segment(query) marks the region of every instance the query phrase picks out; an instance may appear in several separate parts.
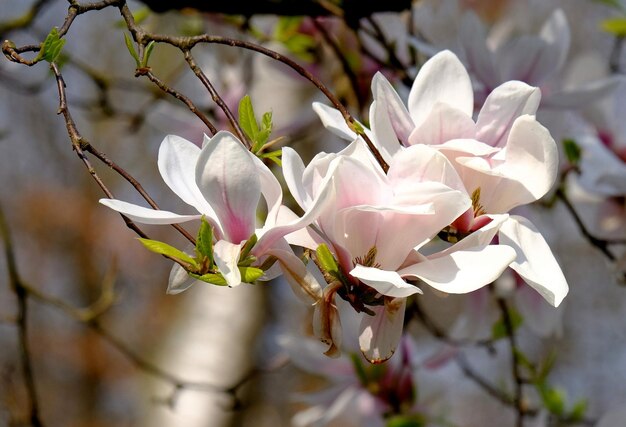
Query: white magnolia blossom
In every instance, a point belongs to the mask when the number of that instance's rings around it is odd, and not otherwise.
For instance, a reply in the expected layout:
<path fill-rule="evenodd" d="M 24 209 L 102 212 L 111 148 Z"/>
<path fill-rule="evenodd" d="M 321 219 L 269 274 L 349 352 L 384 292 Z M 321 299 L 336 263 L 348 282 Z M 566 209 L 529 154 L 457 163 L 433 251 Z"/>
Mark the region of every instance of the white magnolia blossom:
<path fill-rule="evenodd" d="M 452 187 L 472 197 L 473 206 L 452 224 L 455 230 L 472 235 L 488 226 L 496 231 L 500 243 L 514 248 L 516 256 L 510 266 L 551 304 L 557 307 L 568 292 L 567 283 L 548 245 L 532 223 L 523 217 L 506 214 L 513 208 L 534 202 L 547 193 L 554 183 L 558 169 L 558 154 L 556 145 L 549 132 L 534 118 L 541 97 L 540 90 L 519 81 L 506 82 L 494 89 L 486 100 L 476 119 L 473 119 L 474 99 L 470 76 L 453 52 L 445 51 L 434 56 L 422 67 L 410 91 L 407 108 L 389 82 L 380 74 L 375 75 L 372 85 L 374 101 L 370 109 L 371 136 L 384 158 L 390 161 L 400 153 L 412 150 L 417 146 L 428 146 L 436 149 L 447 157 L 460 177 L 461 183 L 453 183 Z M 341 123 L 336 110 L 317 104 L 316 109 L 326 127 L 347 139 L 355 136 L 349 128 Z"/>

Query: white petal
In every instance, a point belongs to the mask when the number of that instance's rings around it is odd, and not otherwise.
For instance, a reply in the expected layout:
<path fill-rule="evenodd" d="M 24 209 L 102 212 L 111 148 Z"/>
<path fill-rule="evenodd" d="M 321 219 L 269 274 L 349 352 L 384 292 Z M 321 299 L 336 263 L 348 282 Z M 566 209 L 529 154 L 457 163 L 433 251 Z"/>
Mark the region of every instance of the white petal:
<path fill-rule="evenodd" d="M 558 308 L 553 307 L 546 302 L 535 290 L 528 286 L 520 286 L 516 291 L 514 296 L 515 300 L 515 305 L 522 316 L 524 320 L 524 325 L 528 326 L 531 331 L 540 337 L 545 338 L 556 337 L 561 338 L 563 329 L 563 317 L 565 304 L 561 304 Z"/>
<path fill-rule="evenodd" d="M 377 104 L 381 105 L 381 109 L 386 111 L 392 127 L 400 142 L 407 146 L 409 137 L 415 125 L 406 107 L 395 90 L 386 78 L 378 71 L 372 80 L 372 94 Z M 372 120 L 372 128 L 374 129 L 374 123 Z"/>
<path fill-rule="evenodd" d="M 151 209 L 114 199 L 100 199 L 99 202 L 104 205 L 128 217 L 132 220 L 139 223 L 156 225 L 175 224 L 202 218 L 201 215 L 181 215 L 167 211 Z"/>
<path fill-rule="evenodd" d="M 356 140 L 357 134 L 353 131 L 352 131 L 339 111 L 334 108 L 318 102 L 314 102 L 312 105 L 313 109 L 318 115 L 324 127 L 341 138 L 350 141 Z"/>
<path fill-rule="evenodd" d="M 530 114 L 535 115 L 541 98 L 541 93 L 539 89 L 518 81 L 509 81 L 499 86 L 489 94 L 478 116 L 476 137 L 479 141 L 484 142 L 494 147 L 502 147 L 506 145 L 511 128 L 515 120 L 522 115 Z"/>
<path fill-rule="evenodd" d="M 189 275 L 186 270 L 176 263 L 175 262 L 169 274 L 168 287 L 166 293 L 172 295 L 180 293 L 184 291 L 193 285 L 197 280 Z"/>
<path fill-rule="evenodd" d="M 558 170 L 558 151 L 554 140 L 547 129 L 530 116 L 523 116 L 514 121 L 508 140 L 503 168 L 503 172 L 509 177 L 522 183 L 534 198 L 534 200 L 520 201 L 520 204 L 531 202 L 538 199 L 547 193 L 555 181 Z"/>
<path fill-rule="evenodd" d="M 489 245 L 485 247 L 476 247 L 452 252 L 447 255 L 438 258 L 430 257 L 428 261 L 423 262 L 404 268 L 397 272 L 403 277 L 415 277 L 419 278 L 437 290 L 447 293 L 458 294 L 471 292 L 492 282 L 501 275 L 501 274 L 515 258 L 515 252 L 511 247 L 500 245 Z"/>
<path fill-rule="evenodd" d="M 476 126 L 470 115 L 452 106 L 442 103 L 436 103 L 421 124 L 416 127 L 409 137 L 409 141 L 410 145 L 422 144 L 431 145 L 439 145 L 451 140 L 460 139 L 474 139 L 476 134 Z"/>
<path fill-rule="evenodd" d="M 195 169 L 200 153 L 200 148 L 191 142 L 175 135 L 168 135 L 162 142 L 159 149 L 158 158 L 158 167 L 162 177 L 165 182 L 175 194 L 188 204 L 195 207 L 199 212 L 208 216 L 214 220 L 216 219 L 215 213 L 201 193 L 195 181 Z"/>
<path fill-rule="evenodd" d="M 545 298 L 553 306 L 558 306 L 566 295 L 569 289 L 565 278 L 547 243 L 539 232 L 531 222 L 521 216 L 511 216 L 501 227 L 499 233 L 500 243 L 511 246 L 516 252 L 516 257 L 511 266 L 525 281 Z"/>
<path fill-rule="evenodd" d="M 457 109 L 471 117 L 473 113 L 473 90 L 469 76 L 459 59 L 451 51 L 443 51 L 434 56 L 424 64 L 415 80 L 410 92 L 408 102 L 408 109 L 415 125 L 419 126 L 426 118 L 436 103 L 443 103 Z"/>
<path fill-rule="evenodd" d="M 544 99 L 542 103 L 542 107 L 553 108 L 583 108 L 594 102 L 599 100 L 614 92 L 617 87 L 626 81 L 625 76 L 619 75 L 593 81 L 581 84 L 575 87 L 549 93 Z"/>
<path fill-rule="evenodd" d="M 400 142 L 397 137 L 391 123 L 388 109 L 383 100 L 379 101 L 374 100 L 370 107 L 370 123 L 372 127 L 372 132 L 374 136 L 373 142 L 386 162 L 389 163 L 394 154 L 398 152 L 401 148 Z"/>
<path fill-rule="evenodd" d="M 225 240 L 219 240 L 214 246 L 214 260 L 220 272 L 224 277 L 229 287 L 237 286 L 241 284 L 241 275 L 238 266 L 239 258 L 242 244 L 234 244 Z"/>
<path fill-rule="evenodd" d="M 310 201 L 310 195 L 308 195 L 303 185 L 303 176 L 305 169 L 304 163 L 296 151 L 289 147 L 283 147 L 282 152 L 282 170 L 285 181 L 290 192 L 301 208 L 306 209 Z"/>
<path fill-rule="evenodd" d="M 393 355 L 400 342 L 402 334 L 406 302 L 406 298 L 397 298 L 392 300 L 386 301 L 384 306 L 379 306 L 369 307 L 375 312 L 375 316 L 364 315 L 361 324 L 361 332 L 359 338 L 359 342 L 362 353 L 368 361 L 375 364 L 384 362 Z"/>
<path fill-rule="evenodd" d="M 469 70 L 475 74 L 486 87 L 487 91 L 493 89 L 499 82 L 499 74 L 494 65 L 494 58 L 492 53 L 487 46 L 487 31 L 485 27 L 474 11 L 470 10 L 465 13 L 462 19 L 461 24 L 459 41 L 463 50 L 466 63 Z"/>
<path fill-rule="evenodd" d="M 570 30 L 566 16 L 562 9 L 556 9 L 545 23 L 540 32 L 540 36 L 550 47 L 554 55 L 552 69 L 546 72 L 546 76 L 550 77 L 552 73 L 559 71 L 564 65 L 569 53 L 571 39 Z"/>
<path fill-rule="evenodd" d="M 354 269 L 349 274 L 371 287 L 381 294 L 392 297 L 406 297 L 418 293 L 422 293 L 421 289 L 414 285 L 410 284 L 403 280 L 401 276 L 396 271 L 387 271 L 371 267 L 367 267 L 360 265 L 356 265 Z"/>
<path fill-rule="evenodd" d="M 276 222 L 277 217 L 282 201 L 282 188 L 279 182 L 275 176 L 267 166 L 255 155 L 249 152 L 249 154 L 256 166 L 259 175 L 261 191 L 266 202 L 268 210 L 266 222 L 272 224 Z"/>
<path fill-rule="evenodd" d="M 255 164 L 245 147 L 235 136 L 228 132 L 219 131 L 202 150 L 198 160 L 195 172 L 196 181 L 200 191 L 215 211 L 223 228 L 227 239 L 235 244 L 248 239 L 255 230 L 256 210 L 261 193 L 260 179 Z"/>
<path fill-rule="evenodd" d="M 581 173 L 579 181 L 582 187 L 593 193 L 618 197 L 626 194 L 626 164 L 601 142 L 595 138 L 586 138 L 584 137 L 580 139 L 582 151 L 582 158 L 580 164 Z"/>

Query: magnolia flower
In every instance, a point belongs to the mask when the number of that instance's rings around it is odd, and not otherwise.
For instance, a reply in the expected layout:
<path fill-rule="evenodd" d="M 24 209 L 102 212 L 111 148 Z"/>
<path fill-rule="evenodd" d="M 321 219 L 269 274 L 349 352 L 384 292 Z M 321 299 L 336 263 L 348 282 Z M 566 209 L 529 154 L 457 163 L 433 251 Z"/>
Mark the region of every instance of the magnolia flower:
<path fill-rule="evenodd" d="M 563 84 L 565 65 L 570 51 L 571 37 L 570 30 L 565 13 L 560 9 L 554 10 L 542 26 L 538 34 L 524 34 L 504 39 L 500 37 L 489 37 L 488 30 L 474 11 L 469 10 L 462 13 L 456 1 L 444 1 L 448 6 L 440 8 L 446 10 L 457 9 L 456 16 L 462 15 L 458 28 L 456 44 L 447 43 L 437 46 L 428 45 L 422 41 L 413 39 L 413 44 L 419 49 L 431 55 L 443 48 L 452 48 L 458 53 L 474 78 L 477 102 L 481 104 L 491 91 L 503 83 L 512 80 L 519 80 L 540 88 L 544 94 L 543 107 L 570 108 L 581 107 L 608 94 L 615 86 L 619 78 L 613 77 L 582 83 L 573 88 L 565 88 Z M 417 13 L 430 13 L 427 7 L 417 8 Z"/>
<path fill-rule="evenodd" d="M 306 372 L 327 378 L 330 383 L 329 387 L 320 391 L 300 395 L 299 400 L 311 406 L 297 413 L 292 420 L 293 425 L 301 427 L 320 427 L 331 425 L 381 427 L 385 426 L 387 417 L 402 416 L 412 419 L 417 416 L 418 411 L 414 375 L 416 371 L 414 343 L 408 336 L 404 336 L 399 347 L 399 352 L 383 366 L 368 366 L 360 356 L 353 353 L 349 356 L 345 354 L 334 360 L 320 355 L 318 342 L 312 340 L 283 335 L 280 339 L 280 343 L 296 366 Z"/>
<path fill-rule="evenodd" d="M 546 242 L 531 222 L 522 217 L 506 214 L 513 208 L 533 202 L 546 194 L 553 184 L 557 175 L 558 159 L 557 147 L 549 132 L 534 117 L 540 101 L 540 90 L 518 81 L 507 82 L 493 90 L 485 102 L 475 122 L 473 118 L 473 92 L 469 75 L 457 57 L 447 50 L 436 55 L 424 64 L 410 91 L 407 109 L 389 82 L 380 73 L 375 76 L 372 85 L 374 101 L 370 109 L 371 136 L 384 159 L 395 159 L 399 152 L 408 151 L 415 146 L 424 145 L 437 149 L 449 159 L 463 182 L 452 187 L 463 192 L 472 198 L 472 206 L 461 215 L 451 221 L 450 231 L 466 239 L 498 218 L 496 230 L 499 242 L 515 249 L 516 257 L 510 266 L 551 304 L 557 307 L 568 292 L 567 283 Z M 347 139 L 353 136 L 347 126 L 340 124 L 337 111 L 318 104 L 316 109 L 326 127 Z"/>
<path fill-rule="evenodd" d="M 170 135 L 164 139 L 159 149 L 158 168 L 165 182 L 182 200 L 196 209 L 198 214 L 183 215 L 163 210 L 155 210 L 113 199 L 101 199 L 100 203 L 127 216 L 134 221 L 146 224 L 174 224 L 200 219 L 203 215 L 212 225 L 216 242 L 213 246 L 215 264 L 229 286 L 237 286 L 243 281 L 238 266 L 243 245 L 254 235 L 259 239 L 250 252 L 256 257 L 255 266 L 260 266 L 268 256 L 275 256 L 281 265 L 287 269 L 290 275 L 300 273 L 304 267 L 281 237 L 305 226 L 313 220 L 327 199 L 328 184 L 322 184 L 319 197 L 310 204 L 310 208 L 303 217 L 281 222 L 282 200 L 282 190 L 275 176 L 256 156 L 249 152 L 235 136 L 228 132 L 221 131 L 211 138 L 205 137 L 202 149 L 182 138 Z M 180 265 L 175 264 L 170 275 L 168 293 L 181 293 L 195 282 Z M 256 229 L 256 210 L 262 194 L 268 209 L 266 222 L 262 228 Z M 268 272 L 265 279 L 271 278 Z"/>
<path fill-rule="evenodd" d="M 488 246 L 497 229 L 492 225 L 474 234 L 469 238 L 441 252 L 427 256 L 421 255 L 417 251 L 471 206 L 470 198 L 455 188 L 462 186 L 460 179 L 447 159 L 440 152 L 425 146 L 416 146 L 398 153 L 391 160 L 386 176 L 361 139 L 357 139 L 339 154 L 320 153 L 305 167 L 296 152 L 288 148 L 283 148 L 283 170 L 286 182 L 297 203 L 306 211 L 320 190 L 320 184 L 332 176 L 333 187 L 332 200 L 314 222 L 315 230 L 304 230 L 286 237 L 290 243 L 316 250 L 321 243 L 327 244 L 338 263 L 338 272 L 334 278 L 327 278 L 329 284 L 324 290 L 321 299 L 315 300 L 316 292 L 308 292 L 316 306 L 314 326 L 316 335 L 329 345 L 327 354 L 336 355 L 341 342 L 339 315 L 333 303 L 336 294 L 347 300 L 358 311 L 365 311 L 360 328 L 360 345 L 365 357 L 372 362 L 381 362 L 391 357 L 398 344 L 402 331 L 406 297 L 422 292 L 416 285 L 406 282 L 403 278 L 418 279 L 444 292 L 461 293 L 472 291 L 493 281 L 515 258 L 514 250 L 504 245 Z M 501 219 L 494 218 L 493 225 L 501 223 Z"/>

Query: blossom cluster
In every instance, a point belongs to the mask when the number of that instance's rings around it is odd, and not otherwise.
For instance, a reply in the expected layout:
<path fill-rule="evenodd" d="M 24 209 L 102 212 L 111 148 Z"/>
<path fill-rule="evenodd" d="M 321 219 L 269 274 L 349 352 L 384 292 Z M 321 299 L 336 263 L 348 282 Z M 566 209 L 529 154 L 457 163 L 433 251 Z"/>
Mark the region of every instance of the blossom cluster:
<path fill-rule="evenodd" d="M 101 203 L 138 222 L 149 224 L 173 224 L 199 220 L 201 224 L 194 253 L 157 249 L 176 261 L 170 276 L 168 293 L 179 293 L 198 281 L 233 287 L 258 280 L 269 280 L 282 273 L 299 297 L 315 307 L 313 330 L 330 356 L 340 355 L 342 325 L 335 300 L 341 297 L 362 315 L 358 341 L 363 354 L 372 364 L 389 360 L 400 343 L 407 299 L 427 285 L 443 293 L 469 293 L 491 284 L 509 267 L 553 306 L 558 306 L 568 292 L 568 285 L 544 238 L 527 218 L 509 213 L 512 209 L 538 200 L 550 190 L 558 173 L 558 151 L 550 132 L 535 119 L 541 96 L 540 90 L 520 81 L 508 81 L 491 90 L 478 114 L 474 112 L 474 90 L 468 73 L 455 54 L 443 50 L 425 63 L 414 81 L 406 104 L 381 73 L 374 76 L 368 129 L 360 125 L 348 126 L 339 112 L 322 104 L 313 105 L 325 127 L 349 142 L 339 153 L 319 153 L 306 166 L 296 151 L 286 146 L 282 151 L 282 174 L 289 192 L 304 213 L 299 217 L 283 203 L 282 186 L 269 168 L 234 135 L 224 130 L 205 138 L 202 148 L 178 136 L 166 136 L 159 149 L 158 168 L 166 184 L 185 202 L 197 210 L 197 214 L 185 215 L 142 207 L 118 200 L 102 199 Z M 322 284 L 293 249 L 299 247 L 314 260 L 326 283 Z M 260 227 L 256 215 L 262 200 L 268 211 Z"/>

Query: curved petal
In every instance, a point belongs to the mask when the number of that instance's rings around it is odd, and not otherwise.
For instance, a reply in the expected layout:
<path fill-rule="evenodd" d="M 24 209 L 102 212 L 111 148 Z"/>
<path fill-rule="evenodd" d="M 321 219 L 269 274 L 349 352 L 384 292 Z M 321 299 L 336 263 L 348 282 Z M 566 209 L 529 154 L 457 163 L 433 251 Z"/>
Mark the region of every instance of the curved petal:
<path fill-rule="evenodd" d="M 128 217 L 132 220 L 139 223 L 155 225 L 176 224 L 202 218 L 201 215 L 181 215 L 163 210 L 156 210 L 136 205 L 126 202 L 114 199 L 100 199 L 99 202 L 104 205 Z"/>
<path fill-rule="evenodd" d="M 607 96 L 615 91 L 618 86 L 626 82 L 626 78 L 622 75 L 615 75 L 608 77 L 581 84 L 575 87 L 553 92 L 544 97 L 541 107 L 550 108 L 577 108 L 584 107 Z"/>
<path fill-rule="evenodd" d="M 531 116 L 523 116 L 514 121 L 508 140 L 502 172 L 507 176 L 522 183 L 535 199 L 531 201 L 537 200 L 547 193 L 555 182 L 558 171 L 558 151 L 554 140 L 547 129 L 538 122 Z"/>
<path fill-rule="evenodd" d="M 172 295 L 180 293 L 184 291 L 193 285 L 197 280 L 189 275 L 186 270 L 176 263 L 175 262 L 169 274 L 168 287 L 166 293 Z"/>
<path fill-rule="evenodd" d="M 439 291 L 455 294 L 468 293 L 480 288 L 494 281 L 509 265 L 516 257 L 515 251 L 510 247 L 502 245 L 487 245 L 489 246 L 476 247 L 452 252 L 447 255 L 437 258 L 431 258 L 427 261 L 403 268 L 398 273 L 403 277 L 417 277 Z"/>
<path fill-rule="evenodd" d="M 400 342 L 402 334 L 406 302 L 406 298 L 396 298 L 392 299 L 386 299 L 384 306 L 375 306 L 370 308 L 375 312 L 375 316 L 364 315 L 360 326 L 361 332 L 359 336 L 359 343 L 362 353 L 368 361 L 374 364 L 382 363 L 390 358 L 394 353 Z"/>
<path fill-rule="evenodd" d="M 356 139 L 357 135 L 347 124 L 340 112 L 336 109 L 319 102 L 314 102 L 312 105 L 313 110 L 317 113 L 324 127 L 341 138 L 350 141 Z"/>
<path fill-rule="evenodd" d="M 241 276 L 238 265 L 242 244 L 236 244 L 223 240 L 219 240 L 214 246 L 214 260 L 220 272 L 224 277 L 229 287 L 237 286 L 241 284 Z"/>
<path fill-rule="evenodd" d="M 372 128 L 372 132 L 375 138 L 373 142 L 376 146 L 387 163 L 391 161 L 391 159 L 401 148 L 400 142 L 397 137 L 392 125 L 387 107 L 382 100 L 378 101 L 374 100 L 370 107 L 370 123 Z"/>
<path fill-rule="evenodd" d="M 443 103 L 459 110 L 469 117 L 473 115 L 473 90 L 469 76 L 463 65 L 453 53 L 447 50 L 439 53 L 426 62 L 422 67 L 411 88 L 408 101 L 408 109 L 415 125 L 419 126 L 426 118 L 437 103 Z"/>
<path fill-rule="evenodd" d="M 201 149 L 191 142 L 185 139 L 175 135 L 169 135 L 165 137 L 160 146 L 158 156 L 158 169 L 163 179 L 170 189 L 188 204 L 196 208 L 199 212 L 208 216 L 215 221 L 217 218 L 214 211 L 202 195 L 195 181 L 195 169 Z"/>
<path fill-rule="evenodd" d="M 529 327 L 532 332 L 540 337 L 547 338 L 553 337 L 561 338 L 563 331 L 563 317 L 565 304 L 561 304 L 558 308 L 553 307 L 544 300 L 541 295 L 529 286 L 522 286 L 515 290 L 515 305 L 522 316 L 524 320 L 524 324 Z"/>
<path fill-rule="evenodd" d="M 409 137 L 409 144 L 414 145 L 418 144 L 435 145 L 442 144 L 450 140 L 459 139 L 474 139 L 476 134 L 476 125 L 470 115 L 456 108 L 443 103 L 436 103 L 432 108 L 422 123 L 415 128 Z"/>
<path fill-rule="evenodd" d="M 318 302 L 322 297 L 322 289 L 318 282 L 313 275 L 296 255 L 289 251 L 276 249 L 268 250 L 268 254 L 277 258 L 285 278 L 296 295 L 304 302 L 312 305 Z"/>
<path fill-rule="evenodd" d="M 241 142 L 231 133 L 224 131 L 219 131 L 201 151 L 195 170 L 196 181 L 201 193 L 215 211 L 224 230 L 226 238 L 233 243 L 238 243 L 249 238 L 254 231 L 255 226 L 256 210 L 261 193 L 260 179 L 254 162 Z"/>
<path fill-rule="evenodd" d="M 500 227 L 499 238 L 501 243 L 511 246 L 516 251 L 516 258 L 511 264 L 511 268 L 517 272 L 521 277 L 553 306 L 558 306 L 569 291 L 567 282 L 560 268 L 544 238 L 530 221 L 520 216 L 512 216 Z"/>
<path fill-rule="evenodd" d="M 307 207 L 310 202 L 310 196 L 306 191 L 303 185 L 303 177 L 305 169 L 304 163 L 296 151 L 289 147 L 283 147 L 282 152 L 282 169 L 284 179 L 291 194 L 300 207 L 304 209 Z"/>
<path fill-rule="evenodd" d="M 377 72 L 373 78 L 371 84 L 373 97 L 376 103 L 381 106 L 381 111 L 386 110 L 391 125 L 400 142 L 407 146 L 409 137 L 415 125 L 406 107 L 398 94 L 388 80 L 384 77 L 382 73 Z M 372 128 L 374 128 L 374 123 L 372 120 Z"/>
<path fill-rule="evenodd" d="M 266 223 L 273 224 L 276 222 L 278 213 L 282 202 L 282 188 L 275 176 L 270 170 L 256 155 L 249 153 L 249 154 L 256 166 L 259 176 L 261 193 L 262 193 L 267 205 L 268 212 L 267 214 Z"/>
<path fill-rule="evenodd" d="M 469 70 L 484 84 L 487 91 L 491 90 L 500 82 L 499 75 L 495 67 L 493 54 L 489 49 L 487 45 L 487 30 L 474 11 L 468 10 L 464 15 L 461 21 L 460 34 L 459 41 L 464 53 L 465 60 Z"/>
<path fill-rule="evenodd" d="M 556 9 L 542 27 L 539 35 L 551 48 L 554 57 L 552 67 L 544 72 L 546 77 L 550 77 L 553 73 L 558 71 L 562 68 L 566 61 L 569 53 L 571 38 L 570 30 L 566 16 L 562 9 Z"/>
<path fill-rule="evenodd" d="M 515 120 L 520 116 L 529 114 L 533 115 L 536 113 L 541 97 L 541 93 L 539 89 L 528 85 L 519 81 L 509 81 L 499 86 L 489 94 L 478 116 L 476 137 L 479 141 L 484 142 L 494 147 L 502 147 L 506 145 L 511 128 Z"/>
<path fill-rule="evenodd" d="M 626 194 L 626 164 L 601 142 L 594 138 L 581 138 L 582 152 L 582 158 L 580 164 L 581 173 L 579 180 L 582 187 L 593 193 L 617 197 L 622 196 Z"/>
<path fill-rule="evenodd" d="M 372 267 L 367 267 L 357 264 L 349 274 L 371 287 L 381 294 L 392 297 L 407 297 L 419 293 L 423 293 L 419 287 L 408 283 L 395 271 L 387 271 Z"/>

